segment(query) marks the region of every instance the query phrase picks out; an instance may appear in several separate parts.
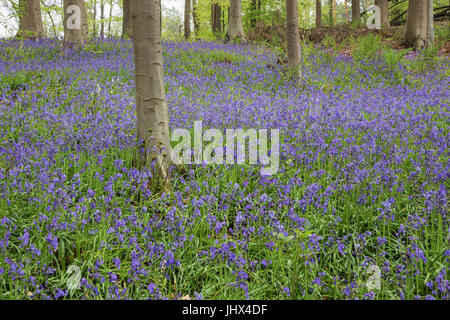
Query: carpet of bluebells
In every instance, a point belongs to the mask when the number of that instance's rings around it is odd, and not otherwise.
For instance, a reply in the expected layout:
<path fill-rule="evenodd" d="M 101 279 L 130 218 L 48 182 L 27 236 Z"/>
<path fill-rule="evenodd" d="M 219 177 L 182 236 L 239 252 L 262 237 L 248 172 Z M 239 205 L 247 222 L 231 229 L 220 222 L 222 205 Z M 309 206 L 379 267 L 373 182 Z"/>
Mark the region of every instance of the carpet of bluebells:
<path fill-rule="evenodd" d="M 364 46 L 356 47 L 353 55 L 339 55 L 327 49 L 306 45 L 303 59 L 304 73 L 301 89 L 292 85 L 275 49 L 203 42 L 189 43 L 164 43 L 164 69 L 171 128 L 191 128 L 195 120 L 203 120 L 203 128 L 249 128 L 280 129 L 280 171 L 272 176 L 260 176 L 258 165 L 191 165 L 173 175 L 170 192 L 158 193 L 152 189 L 152 171 L 133 169 L 133 154 L 136 147 L 133 50 L 130 41 L 112 39 L 92 42 L 79 52 L 62 49 L 60 42 L 49 40 L 37 42 L 2 41 L 0 50 L 0 299 L 450 299 L 450 218 L 448 214 L 450 118 L 450 59 L 443 57 L 424 58 L 421 54 L 383 50 L 364 55 Z M 381 272 L 379 285 L 371 280 Z"/>

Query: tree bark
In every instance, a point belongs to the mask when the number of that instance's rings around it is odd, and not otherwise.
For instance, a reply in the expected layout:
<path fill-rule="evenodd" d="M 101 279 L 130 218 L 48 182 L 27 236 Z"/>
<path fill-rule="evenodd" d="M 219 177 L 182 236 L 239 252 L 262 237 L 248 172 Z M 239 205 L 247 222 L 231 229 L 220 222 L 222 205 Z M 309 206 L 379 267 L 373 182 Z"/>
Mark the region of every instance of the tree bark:
<path fill-rule="evenodd" d="M 184 36 L 185 40 L 188 40 L 190 38 L 191 32 L 190 24 L 191 6 L 191 1 L 189 0 L 185 0 L 184 15 Z"/>
<path fill-rule="evenodd" d="M 321 0 L 316 0 L 316 10 L 315 21 L 316 27 L 321 27 L 322 23 L 322 15 Z"/>
<path fill-rule="evenodd" d="M 19 30 L 18 35 L 19 37 L 36 39 L 37 38 L 41 38 L 46 36 L 42 21 L 40 4 L 40 0 L 19 0 Z"/>
<path fill-rule="evenodd" d="M 423 49 L 426 39 L 427 12 L 427 0 L 410 0 L 408 7 L 407 19 L 406 28 L 405 39 L 408 45 L 418 49 Z"/>
<path fill-rule="evenodd" d="M 332 13 L 333 21 L 332 25 L 335 26 L 336 24 L 336 0 L 331 0 L 331 1 L 333 5 L 332 7 L 333 7 Z"/>
<path fill-rule="evenodd" d="M 154 168 L 154 174 L 163 179 L 168 178 L 168 168 L 172 164 L 169 126 L 168 105 L 166 99 L 163 75 L 163 65 L 162 46 L 160 34 L 160 13 L 159 0 L 131 0 L 134 56 L 135 63 L 136 104 L 137 114 L 137 139 L 144 143 L 138 153 L 138 167 L 144 165 Z"/>
<path fill-rule="evenodd" d="M 103 38 L 104 36 L 104 0 L 100 0 L 100 37 Z"/>
<path fill-rule="evenodd" d="M 360 10 L 360 1 L 358 0 L 352 0 L 352 25 L 355 25 L 353 26 L 357 27 L 359 26 L 361 21 Z"/>
<path fill-rule="evenodd" d="M 96 37 L 97 35 L 96 23 L 97 13 L 97 0 L 94 0 L 93 3 L 93 7 L 94 5 L 93 10 L 93 36 Z"/>
<path fill-rule="evenodd" d="M 132 38 L 132 26 L 131 7 L 130 0 L 123 0 L 123 12 L 122 33 L 122 38 Z"/>
<path fill-rule="evenodd" d="M 301 52 L 299 32 L 298 21 L 298 7 L 297 0 L 286 0 L 286 7 L 287 41 L 288 67 L 294 78 L 296 86 L 300 86 L 301 70 Z"/>
<path fill-rule="evenodd" d="M 83 46 L 87 38 L 88 30 L 87 17 L 87 13 L 84 0 L 64 0 L 64 45 L 66 45 L 79 48 Z M 79 7 L 79 11 L 68 13 L 68 9 L 71 6 Z M 68 25 L 79 19 L 80 25 L 79 27 Z M 75 17 L 79 14 L 77 13 L 81 13 L 79 17 Z"/>
<path fill-rule="evenodd" d="M 433 46 L 434 42 L 434 32 L 433 23 L 434 17 L 433 4 L 433 0 L 427 0 L 427 22 L 426 41 L 426 47 L 430 47 Z"/>
<path fill-rule="evenodd" d="M 213 0 L 211 6 L 211 21 L 212 31 L 215 35 L 216 34 L 220 33 L 222 29 L 222 25 L 220 21 L 221 19 L 221 8 L 219 4 L 214 3 L 214 0 Z"/>
<path fill-rule="evenodd" d="M 388 0 L 375 0 L 375 5 L 379 6 L 380 7 L 381 21 L 381 26 L 382 28 L 386 27 L 390 27 L 389 16 L 389 11 Z"/>
<path fill-rule="evenodd" d="M 241 0 L 230 0 L 230 20 L 228 32 L 228 36 L 231 41 L 235 41 L 239 39 L 244 42 L 246 42 L 246 38 L 243 27 L 242 23 L 241 10 Z"/>
<path fill-rule="evenodd" d="M 197 0 L 192 0 L 192 17 L 194 26 L 194 30 L 196 38 L 200 37 L 199 36 L 199 24 L 198 17 L 197 4 Z"/>
<path fill-rule="evenodd" d="M 114 1 L 112 0 L 110 0 L 109 3 L 110 6 L 108 23 L 108 36 L 111 37 L 112 35 L 111 25 L 112 23 L 112 14 Z"/>

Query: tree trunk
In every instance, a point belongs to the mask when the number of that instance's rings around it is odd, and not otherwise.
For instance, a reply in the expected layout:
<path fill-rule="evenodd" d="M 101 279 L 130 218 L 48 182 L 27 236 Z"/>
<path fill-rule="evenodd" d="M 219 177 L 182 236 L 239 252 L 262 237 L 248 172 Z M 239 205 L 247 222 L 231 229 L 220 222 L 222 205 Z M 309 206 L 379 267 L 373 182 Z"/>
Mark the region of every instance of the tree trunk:
<path fill-rule="evenodd" d="M 42 21 L 40 4 L 40 0 L 19 0 L 19 30 L 18 35 L 19 37 L 36 39 L 37 38 L 41 38 L 46 36 Z"/>
<path fill-rule="evenodd" d="M 88 30 L 87 17 L 87 13 L 84 0 L 64 0 L 64 45 L 66 45 L 79 48 L 83 46 L 87 38 Z M 78 8 L 74 11 L 68 12 L 69 7 L 74 6 L 71 8 Z"/>
<path fill-rule="evenodd" d="M 331 26 L 333 26 L 333 10 L 332 5 L 333 7 L 333 0 L 328 0 L 328 8 L 329 24 Z"/>
<path fill-rule="evenodd" d="M 321 27 L 322 23 L 322 15 L 321 0 L 316 0 L 316 10 L 315 21 L 316 27 Z"/>
<path fill-rule="evenodd" d="M 379 6 L 380 8 L 381 20 L 381 24 L 382 28 L 386 27 L 390 27 L 389 18 L 389 11 L 388 0 L 375 0 L 375 5 Z"/>
<path fill-rule="evenodd" d="M 352 0 L 352 25 L 356 27 L 358 27 L 359 26 L 361 21 L 360 10 L 360 1 L 358 0 Z"/>
<path fill-rule="evenodd" d="M 241 10 L 241 0 L 230 0 L 230 15 L 231 13 L 228 32 L 228 36 L 231 41 L 235 41 L 235 40 L 239 39 L 244 42 L 246 42 L 246 38 L 243 27 L 242 23 Z"/>
<path fill-rule="evenodd" d="M 162 46 L 160 34 L 160 13 L 159 0 L 131 0 L 134 56 L 135 63 L 136 106 L 137 114 L 137 139 L 143 143 L 142 148 L 139 148 L 138 167 L 145 165 L 154 168 L 154 173 L 159 178 L 166 179 L 168 175 L 168 168 L 172 164 L 169 126 L 168 105 L 166 99 L 163 75 L 163 65 Z"/>
<path fill-rule="evenodd" d="M 430 47 L 433 46 L 434 42 L 434 34 L 433 21 L 434 17 L 433 6 L 433 0 L 427 0 L 427 23 L 426 42 L 426 47 Z"/>
<path fill-rule="evenodd" d="M 222 29 L 221 28 L 221 9 L 220 5 L 213 2 L 212 1 L 211 8 L 211 20 L 212 30 L 214 34 L 216 34 L 220 33 Z"/>
<path fill-rule="evenodd" d="M 345 0 L 345 19 L 347 23 L 349 20 L 348 5 L 348 0 Z"/>
<path fill-rule="evenodd" d="M 199 24 L 198 17 L 197 4 L 197 0 L 192 0 L 192 17 L 194 26 L 194 30 L 196 38 L 200 37 L 199 36 Z"/>
<path fill-rule="evenodd" d="M 109 16 L 108 23 L 108 36 L 111 37 L 112 35 L 111 25 L 112 23 L 112 14 L 114 1 L 110 0 L 109 4 L 110 4 Z"/>
<path fill-rule="evenodd" d="M 407 44 L 415 48 L 421 49 L 424 47 L 426 38 L 427 12 L 427 0 L 409 0 L 406 28 L 405 39 Z"/>
<path fill-rule="evenodd" d="M 97 17 L 97 0 L 94 0 L 93 3 L 93 33 L 94 37 L 97 37 L 96 21 Z"/>
<path fill-rule="evenodd" d="M 185 0 L 184 15 L 184 36 L 185 40 L 188 40 L 190 37 L 191 31 L 190 24 L 191 6 L 191 1 L 189 0 Z"/>
<path fill-rule="evenodd" d="M 287 43 L 288 63 L 288 67 L 294 78 L 296 86 L 299 86 L 300 82 L 301 74 L 301 53 L 299 32 L 298 21 L 298 7 L 297 0 L 286 0 L 286 13 L 287 35 Z"/>
<path fill-rule="evenodd" d="M 131 6 L 130 1 L 132 0 L 123 0 L 123 12 L 122 33 L 122 38 L 132 38 L 132 27 Z"/>
<path fill-rule="evenodd" d="M 100 0 L 100 37 L 103 38 L 104 36 L 104 1 L 106 0 Z"/>
<path fill-rule="evenodd" d="M 250 24 L 252 28 L 256 26 L 257 19 L 256 18 L 257 7 L 258 5 L 257 0 L 251 0 L 252 17 L 250 23 Z"/>
<path fill-rule="evenodd" d="M 332 0 L 332 25 L 335 26 L 336 24 L 336 0 Z"/>

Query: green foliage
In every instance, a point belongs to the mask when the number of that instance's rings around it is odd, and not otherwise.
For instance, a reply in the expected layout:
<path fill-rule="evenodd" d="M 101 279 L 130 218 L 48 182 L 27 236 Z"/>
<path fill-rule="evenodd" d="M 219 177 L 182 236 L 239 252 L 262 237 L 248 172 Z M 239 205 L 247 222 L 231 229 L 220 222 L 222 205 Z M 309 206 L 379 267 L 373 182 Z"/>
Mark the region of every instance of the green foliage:
<path fill-rule="evenodd" d="M 380 35 L 369 34 L 369 35 L 357 38 L 352 37 L 351 41 L 353 49 L 352 54 L 353 58 L 357 61 L 366 61 L 374 59 L 379 51 L 382 49 L 382 41 Z"/>

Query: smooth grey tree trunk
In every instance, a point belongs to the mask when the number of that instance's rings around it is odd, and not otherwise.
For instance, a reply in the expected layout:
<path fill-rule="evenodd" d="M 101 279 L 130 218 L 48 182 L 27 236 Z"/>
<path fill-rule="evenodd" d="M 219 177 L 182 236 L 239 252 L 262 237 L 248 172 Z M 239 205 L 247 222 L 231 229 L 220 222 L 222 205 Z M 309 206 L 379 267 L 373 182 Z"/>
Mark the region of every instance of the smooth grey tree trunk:
<path fill-rule="evenodd" d="M 41 38 L 46 36 L 42 21 L 40 4 L 40 0 L 19 0 L 19 29 L 18 36 L 25 38 Z"/>
<path fill-rule="evenodd" d="M 386 27 L 390 27 L 389 18 L 389 11 L 388 0 L 375 0 L 375 5 L 379 6 L 380 7 L 381 21 L 381 26 L 382 28 Z"/>
<path fill-rule="evenodd" d="M 405 39 L 408 45 L 418 49 L 422 49 L 425 45 L 426 37 L 427 13 L 427 0 L 409 0 L 407 16 L 406 28 Z"/>
<path fill-rule="evenodd" d="M 185 0 L 184 15 L 184 36 L 185 40 L 188 40 L 190 38 L 191 32 L 190 24 L 191 6 L 191 1 L 189 0 Z"/>
<path fill-rule="evenodd" d="M 78 48 L 83 47 L 88 35 L 87 13 L 84 0 L 64 0 L 64 45 Z M 79 13 L 80 11 L 80 28 L 71 28 L 68 24 L 73 18 L 75 13 L 68 14 L 68 8 L 73 5 L 80 8 Z"/>
<path fill-rule="evenodd" d="M 360 1 L 358 0 L 352 0 L 352 25 L 356 27 L 358 27 L 359 26 L 361 21 L 360 10 Z"/>
<path fill-rule="evenodd" d="M 241 8 L 241 0 L 230 0 L 230 20 L 228 32 L 228 36 L 231 41 L 235 41 L 239 39 L 244 42 L 246 42 L 246 38 L 242 23 Z"/>
<path fill-rule="evenodd" d="M 287 43 L 288 63 L 288 67 L 294 79 L 297 86 L 301 85 L 300 84 L 301 72 L 301 52 L 299 32 L 298 21 L 298 7 L 297 0 L 286 0 L 286 12 L 287 34 Z"/>
<path fill-rule="evenodd" d="M 144 165 L 154 168 L 154 172 L 159 178 L 166 179 L 168 175 L 168 168 L 172 165 L 169 126 L 168 105 L 166 99 L 163 75 L 163 65 L 162 46 L 160 34 L 160 11 L 159 0 L 131 0 L 133 39 L 135 66 L 136 101 L 137 117 L 137 139 L 144 142 L 138 154 L 137 165 L 140 167 Z"/>

